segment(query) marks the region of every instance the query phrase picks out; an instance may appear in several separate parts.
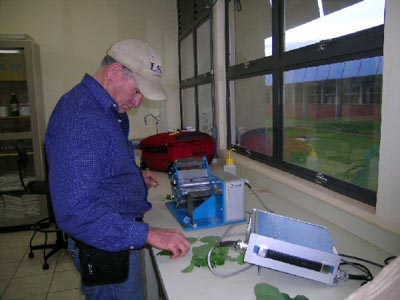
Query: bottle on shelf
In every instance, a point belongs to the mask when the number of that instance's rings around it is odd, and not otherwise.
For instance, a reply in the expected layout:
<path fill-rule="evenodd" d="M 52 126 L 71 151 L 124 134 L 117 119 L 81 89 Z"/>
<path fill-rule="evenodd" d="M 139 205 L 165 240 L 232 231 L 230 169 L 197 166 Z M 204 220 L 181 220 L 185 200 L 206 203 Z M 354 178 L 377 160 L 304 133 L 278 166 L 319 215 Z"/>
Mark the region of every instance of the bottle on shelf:
<path fill-rule="evenodd" d="M 15 93 L 11 93 L 10 106 L 10 116 L 19 116 L 19 102 L 17 97 Z"/>

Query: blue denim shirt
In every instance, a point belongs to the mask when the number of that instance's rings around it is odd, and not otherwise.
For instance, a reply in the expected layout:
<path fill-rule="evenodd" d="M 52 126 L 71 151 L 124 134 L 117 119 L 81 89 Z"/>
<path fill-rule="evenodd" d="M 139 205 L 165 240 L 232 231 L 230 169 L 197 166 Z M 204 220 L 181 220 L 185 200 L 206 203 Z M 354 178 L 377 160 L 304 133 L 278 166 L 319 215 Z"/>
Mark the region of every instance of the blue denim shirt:
<path fill-rule="evenodd" d="M 141 248 L 146 243 L 149 227 L 146 223 L 136 222 L 135 218 L 143 217 L 144 213 L 151 209 L 151 205 L 147 200 L 148 191 L 141 171 L 135 162 L 134 150 L 128 139 L 129 123 L 127 115 L 118 113 L 118 107 L 115 101 L 101 85 L 90 75 L 86 74 L 81 82 L 63 96 L 56 106 L 49 121 L 46 136 L 46 150 L 49 167 L 49 180 L 51 196 L 56 219 L 59 227 L 70 236 L 98 248 L 111 251 L 133 248 Z"/>

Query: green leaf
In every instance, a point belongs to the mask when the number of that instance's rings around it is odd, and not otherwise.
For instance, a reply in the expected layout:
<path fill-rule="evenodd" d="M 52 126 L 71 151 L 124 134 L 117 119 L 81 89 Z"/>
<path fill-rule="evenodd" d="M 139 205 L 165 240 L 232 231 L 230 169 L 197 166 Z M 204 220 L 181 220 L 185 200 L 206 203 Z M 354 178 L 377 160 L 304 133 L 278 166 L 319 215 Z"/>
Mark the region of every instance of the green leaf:
<path fill-rule="evenodd" d="M 200 239 L 201 242 L 214 245 L 218 243 L 220 239 L 220 237 L 216 236 L 206 236 Z"/>
<path fill-rule="evenodd" d="M 213 254 L 214 253 L 218 255 L 228 256 L 229 251 L 229 247 L 225 246 L 223 247 L 218 247 L 213 250 Z"/>
<path fill-rule="evenodd" d="M 173 253 L 171 251 L 167 250 L 163 250 L 159 252 L 158 251 L 157 255 L 164 256 L 171 256 Z"/>
<path fill-rule="evenodd" d="M 292 299 L 294 300 L 309 300 L 306 296 L 302 295 L 298 295 L 294 298 Z"/>
<path fill-rule="evenodd" d="M 298 295 L 294 298 L 292 298 L 286 293 L 281 293 L 279 289 L 277 287 L 270 285 L 266 283 L 258 283 L 260 284 L 256 284 L 254 290 L 256 297 L 257 300 L 309 300 L 308 298 L 302 295 Z"/>
<path fill-rule="evenodd" d="M 244 259 L 245 253 L 241 253 L 237 258 L 237 263 L 240 265 L 244 265 L 245 263 Z"/>
<path fill-rule="evenodd" d="M 292 298 L 286 293 L 282 293 L 283 296 L 285 300 L 292 300 Z"/>
<path fill-rule="evenodd" d="M 226 259 L 224 259 L 226 258 L 220 255 L 215 255 L 217 256 L 212 257 L 211 262 L 216 265 L 224 265 Z"/>
<path fill-rule="evenodd" d="M 194 255 L 191 262 L 194 266 L 199 267 L 206 266 L 208 265 L 207 258 L 206 258 L 195 256 Z"/>
<path fill-rule="evenodd" d="M 254 290 L 256 297 L 257 300 L 285 300 L 284 296 L 283 296 L 279 290 L 279 289 L 274 286 L 264 283 L 258 283 L 257 285 L 256 283 Z"/>
<path fill-rule="evenodd" d="M 200 241 L 204 244 L 192 248 L 192 255 L 191 266 L 186 268 L 184 273 L 188 273 L 193 271 L 194 267 L 208 267 L 208 254 L 211 249 L 212 248 L 219 243 L 220 237 L 216 236 L 207 236 L 200 238 L 188 237 L 188 240 L 193 244 Z M 234 261 L 240 264 L 244 264 L 244 253 L 241 253 L 238 257 L 234 258 L 229 256 L 230 246 L 225 246 L 223 247 L 215 247 L 212 252 L 210 260 L 213 267 L 224 265 L 226 261 Z"/>
<path fill-rule="evenodd" d="M 192 244 L 196 243 L 198 240 L 198 238 L 192 237 L 187 237 L 187 240 Z"/>
<path fill-rule="evenodd" d="M 192 250 L 193 256 L 205 258 L 207 258 L 209 250 L 210 250 L 212 246 L 208 244 L 205 244 L 197 247 L 193 247 Z"/>
<path fill-rule="evenodd" d="M 194 269 L 194 265 L 192 264 L 190 265 L 181 271 L 183 273 L 191 273 Z"/>

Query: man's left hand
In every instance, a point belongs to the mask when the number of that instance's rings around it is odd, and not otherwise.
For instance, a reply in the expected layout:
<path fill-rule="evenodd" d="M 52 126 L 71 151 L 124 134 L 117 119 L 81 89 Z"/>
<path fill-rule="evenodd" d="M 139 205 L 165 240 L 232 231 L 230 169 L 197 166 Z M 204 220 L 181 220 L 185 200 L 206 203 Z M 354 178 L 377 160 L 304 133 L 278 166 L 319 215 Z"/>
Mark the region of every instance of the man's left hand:
<path fill-rule="evenodd" d="M 158 185 L 157 177 L 150 171 L 146 170 L 142 172 L 144 173 L 143 174 L 144 178 L 146 184 L 149 189 L 152 188 L 156 188 Z"/>

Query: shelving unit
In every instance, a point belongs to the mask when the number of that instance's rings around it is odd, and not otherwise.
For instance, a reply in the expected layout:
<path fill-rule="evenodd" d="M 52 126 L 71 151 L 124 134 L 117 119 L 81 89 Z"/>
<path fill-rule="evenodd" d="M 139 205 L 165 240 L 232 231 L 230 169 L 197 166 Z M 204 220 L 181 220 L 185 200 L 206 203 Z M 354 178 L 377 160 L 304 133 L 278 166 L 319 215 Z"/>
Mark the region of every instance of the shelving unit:
<path fill-rule="evenodd" d="M 0 232 L 29 228 L 34 223 L 48 216 L 47 205 L 47 198 L 43 195 L 33 195 L 26 192 L 21 184 L 18 161 L 21 157 L 17 149 L 22 149 L 26 159 L 26 168 L 23 168 L 23 177 L 25 182 L 32 180 L 44 180 L 46 175 L 43 143 L 45 130 L 41 76 L 39 60 L 39 46 L 27 35 L 0 35 L 0 106 L 6 107 L 0 118 Z M 19 116 L 4 115 L 5 110 L 10 112 L 10 101 L 11 93 L 16 93 L 20 103 L 30 110 Z"/>

